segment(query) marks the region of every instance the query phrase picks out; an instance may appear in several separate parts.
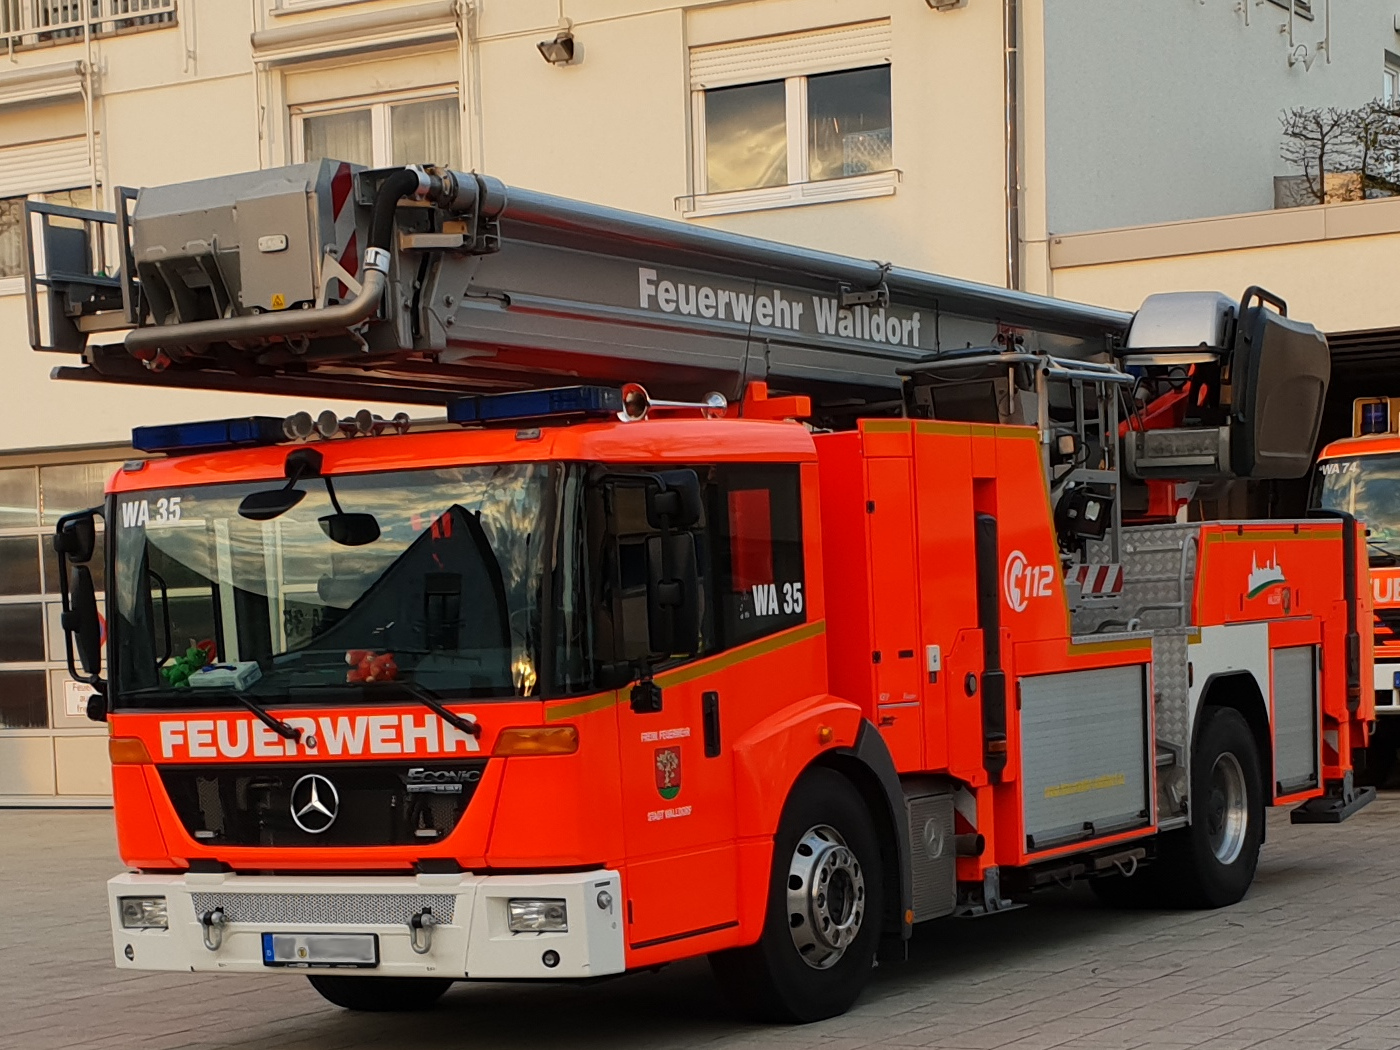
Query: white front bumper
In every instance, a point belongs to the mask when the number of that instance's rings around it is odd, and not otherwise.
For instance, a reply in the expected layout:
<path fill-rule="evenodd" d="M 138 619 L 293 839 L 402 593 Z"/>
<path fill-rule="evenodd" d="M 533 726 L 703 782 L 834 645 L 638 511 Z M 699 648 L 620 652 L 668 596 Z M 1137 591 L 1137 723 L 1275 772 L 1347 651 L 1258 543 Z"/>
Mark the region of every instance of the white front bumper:
<path fill-rule="evenodd" d="M 625 969 L 620 881 L 616 871 L 600 870 L 583 873 L 511 876 L 446 875 L 434 874 L 396 877 L 244 876 L 229 874 L 144 875 L 123 873 L 107 883 L 116 966 L 128 969 L 224 972 L 284 972 L 288 967 L 268 967 L 262 960 L 263 933 L 372 933 L 378 936 L 379 965 L 372 969 L 335 969 L 335 974 L 419 977 L 526 978 L 580 978 L 620 973 Z M 567 902 L 568 932 L 511 934 L 507 924 L 507 901 L 512 898 L 557 898 Z M 118 897 L 165 896 L 169 920 L 168 930 L 129 930 L 122 927 Z M 420 912 L 430 906 L 437 921 L 427 953 L 414 952 L 407 916 Z M 227 920 L 221 931 L 209 930 L 217 950 L 208 948 L 201 914 L 221 907 Z"/>

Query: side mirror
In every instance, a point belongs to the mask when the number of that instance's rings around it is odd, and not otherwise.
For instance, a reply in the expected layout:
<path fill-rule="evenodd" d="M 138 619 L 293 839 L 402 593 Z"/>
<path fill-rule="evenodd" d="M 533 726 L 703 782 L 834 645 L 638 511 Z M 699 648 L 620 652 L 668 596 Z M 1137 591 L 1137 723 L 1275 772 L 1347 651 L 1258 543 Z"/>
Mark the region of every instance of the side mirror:
<path fill-rule="evenodd" d="M 374 514 L 339 512 L 318 518 L 318 522 L 324 534 L 337 544 L 350 547 L 366 545 L 377 540 L 381 534 L 380 527 Z"/>
<path fill-rule="evenodd" d="M 59 522 L 53 538 L 53 545 L 55 552 L 74 562 L 83 563 L 87 562 L 92 558 L 96 545 L 95 511 L 89 510 L 64 516 Z"/>
<path fill-rule="evenodd" d="M 101 668 L 102 623 L 99 612 L 92 573 L 87 565 L 79 564 L 72 567 L 70 584 L 69 607 L 62 613 L 62 626 L 76 651 L 79 663 L 88 680 L 96 679 Z"/>
<path fill-rule="evenodd" d="M 64 632 L 67 669 L 74 679 L 101 688 L 100 670 L 103 629 L 92 572 L 86 563 L 92 559 L 96 545 L 96 517 L 101 511 L 99 507 L 63 516 L 58 520 L 52 545 L 58 557 L 60 592 L 62 607 L 60 622 Z"/>
<path fill-rule="evenodd" d="M 703 506 L 698 476 L 694 470 L 680 469 L 658 472 L 647 476 L 646 514 L 650 527 L 659 529 L 668 528 L 684 529 L 694 527 L 701 519 Z"/>
<path fill-rule="evenodd" d="M 699 579 L 695 537 L 692 533 L 684 532 L 650 537 L 647 544 L 647 592 L 649 645 L 652 652 L 665 657 L 694 655 L 698 648 L 700 624 Z"/>

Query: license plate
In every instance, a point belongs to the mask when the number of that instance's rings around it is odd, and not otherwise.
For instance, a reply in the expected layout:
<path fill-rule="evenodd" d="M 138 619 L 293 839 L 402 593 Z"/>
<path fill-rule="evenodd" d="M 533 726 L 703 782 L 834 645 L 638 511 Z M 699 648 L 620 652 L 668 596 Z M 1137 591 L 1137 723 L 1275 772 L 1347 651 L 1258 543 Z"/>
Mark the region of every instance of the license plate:
<path fill-rule="evenodd" d="M 275 967 L 316 967 L 373 968 L 378 966 L 378 938 L 374 934 L 304 933 L 262 933 L 263 965 Z"/>

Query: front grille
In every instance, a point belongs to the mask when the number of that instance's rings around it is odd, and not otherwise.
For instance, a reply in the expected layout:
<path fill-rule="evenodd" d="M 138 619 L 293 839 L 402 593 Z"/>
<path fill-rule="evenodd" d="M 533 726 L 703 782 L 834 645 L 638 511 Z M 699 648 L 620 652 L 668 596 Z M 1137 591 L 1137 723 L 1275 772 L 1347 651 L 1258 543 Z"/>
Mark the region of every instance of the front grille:
<path fill-rule="evenodd" d="M 160 777 L 185 828 L 197 842 L 212 845 L 303 847 L 430 845 L 447 836 L 457 825 L 470 802 L 486 764 L 485 760 L 408 764 L 381 762 L 228 766 L 220 768 L 180 766 L 160 766 Z M 314 774 L 319 808 L 307 809 Z M 293 791 L 303 826 L 294 818 Z"/>
<path fill-rule="evenodd" d="M 406 925 L 411 917 L 428 908 L 439 922 L 451 924 L 455 910 L 455 897 L 450 894 L 318 894 L 234 893 L 195 892 L 191 896 L 196 917 L 221 907 L 227 922 L 253 924 L 364 925 Z"/>

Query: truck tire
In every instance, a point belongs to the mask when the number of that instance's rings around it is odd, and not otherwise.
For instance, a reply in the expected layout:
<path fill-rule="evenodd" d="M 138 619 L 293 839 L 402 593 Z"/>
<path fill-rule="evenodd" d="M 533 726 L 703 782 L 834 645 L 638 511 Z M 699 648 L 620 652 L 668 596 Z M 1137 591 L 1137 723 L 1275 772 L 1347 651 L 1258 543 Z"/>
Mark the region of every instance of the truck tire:
<path fill-rule="evenodd" d="M 756 1020 L 785 1023 L 807 1023 L 843 1014 L 855 1002 L 873 970 L 883 915 L 883 890 L 880 852 L 869 810 L 850 782 L 832 770 L 816 768 L 803 775 L 786 802 L 775 840 L 764 928 L 757 944 L 711 955 L 712 968 L 726 997 L 743 1013 Z"/>
<path fill-rule="evenodd" d="M 1254 878 L 1263 836 L 1264 811 L 1263 784 L 1255 738 L 1243 716 L 1232 708 L 1212 707 L 1205 710 L 1192 760 L 1190 796 L 1191 825 L 1162 835 L 1159 850 L 1164 904 L 1193 908 L 1216 908 L 1231 905 L 1243 898 Z"/>
<path fill-rule="evenodd" d="M 432 1006 L 454 983 L 451 979 L 371 976 L 353 977 L 330 975 L 308 975 L 309 982 L 319 994 L 334 1005 L 350 1010 L 364 1012 L 411 1012 L 424 1010 Z"/>

